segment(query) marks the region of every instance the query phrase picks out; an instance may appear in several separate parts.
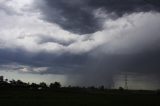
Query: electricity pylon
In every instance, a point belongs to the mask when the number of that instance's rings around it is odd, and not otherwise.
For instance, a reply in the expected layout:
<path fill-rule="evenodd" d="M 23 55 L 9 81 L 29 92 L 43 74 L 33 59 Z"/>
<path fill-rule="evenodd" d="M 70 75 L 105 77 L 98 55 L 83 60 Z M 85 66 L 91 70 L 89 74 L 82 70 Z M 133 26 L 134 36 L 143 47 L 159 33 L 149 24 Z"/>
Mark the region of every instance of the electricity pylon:
<path fill-rule="evenodd" d="M 124 77 L 126 78 L 124 78 L 125 82 L 124 88 L 128 90 L 128 76 L 127 72 L 126 72 Z"/>

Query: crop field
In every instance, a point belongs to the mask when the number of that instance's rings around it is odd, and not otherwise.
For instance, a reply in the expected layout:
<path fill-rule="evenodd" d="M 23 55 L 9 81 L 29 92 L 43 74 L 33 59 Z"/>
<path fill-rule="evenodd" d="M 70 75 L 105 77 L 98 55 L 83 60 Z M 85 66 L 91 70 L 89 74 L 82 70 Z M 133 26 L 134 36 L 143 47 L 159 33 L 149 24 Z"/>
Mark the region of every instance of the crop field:
<path fill-rule="evenodd" d="M 160 106 L 160 96 L 158 93 L 154 92 L 146 92 L 134 91 L 129 92 L 125 91 L 83 91 L 60 90 L 14 90 L 1 90 L 0 93 L 0 106 L 46 106 Z"/>

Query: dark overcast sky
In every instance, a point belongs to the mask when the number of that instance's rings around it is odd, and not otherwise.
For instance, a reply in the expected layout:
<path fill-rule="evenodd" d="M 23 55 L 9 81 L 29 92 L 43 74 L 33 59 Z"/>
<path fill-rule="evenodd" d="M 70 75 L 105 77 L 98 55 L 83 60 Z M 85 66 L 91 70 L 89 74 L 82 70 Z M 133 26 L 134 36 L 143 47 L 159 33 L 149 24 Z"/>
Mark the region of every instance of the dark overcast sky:
<path fill-rule="evenodd" d="M 0 69 L 4 72 L 15 72 L 34 75 L 61 75 L 66 77 L 65 82 L 73 82 L 80 85 L 97 85 L 103 84 L 110 87 L 114 82 L 115 76 L 125 72 L 130 73 L 136 73 L 137 76 L 142 74 L 147 76 L 152 74 L 157 76 L 156 80 L 159 81 L 160 71 L 160 44 L 159 46 L 160 38 L 160 4 L 159 0 L 86 0 L 0 0 Z"/>

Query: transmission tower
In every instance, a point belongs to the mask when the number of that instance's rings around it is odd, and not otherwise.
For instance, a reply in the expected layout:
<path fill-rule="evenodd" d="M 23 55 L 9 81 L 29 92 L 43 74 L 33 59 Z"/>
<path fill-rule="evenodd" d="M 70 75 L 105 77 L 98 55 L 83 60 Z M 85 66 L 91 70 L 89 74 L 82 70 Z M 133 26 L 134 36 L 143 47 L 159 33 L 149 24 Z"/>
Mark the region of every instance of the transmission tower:
<path fill-rule="evenodd" d="M 128 74 L 126 72 L 124 77 L 126 78 L 124 78 L 125 82 L 124 88 L 127 89 L 128 89 Z"/>

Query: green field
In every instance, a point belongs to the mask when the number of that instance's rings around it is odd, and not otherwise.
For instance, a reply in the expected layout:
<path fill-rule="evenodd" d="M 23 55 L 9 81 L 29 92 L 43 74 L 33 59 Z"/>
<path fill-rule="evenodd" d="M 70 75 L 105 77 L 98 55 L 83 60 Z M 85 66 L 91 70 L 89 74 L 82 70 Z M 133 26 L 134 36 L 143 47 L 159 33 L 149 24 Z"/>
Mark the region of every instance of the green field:
<path fill-rule="evenodd" d="M 160 106 L 160 95 L 154 92 L 129 92 L 125 91 L 121 92 L 117 91 L 89 91 L 85 92 L 75 91 L 65 91 L 45 90 L 1 90 L 0 93 L 0 106 L 45 106 Z"/>

